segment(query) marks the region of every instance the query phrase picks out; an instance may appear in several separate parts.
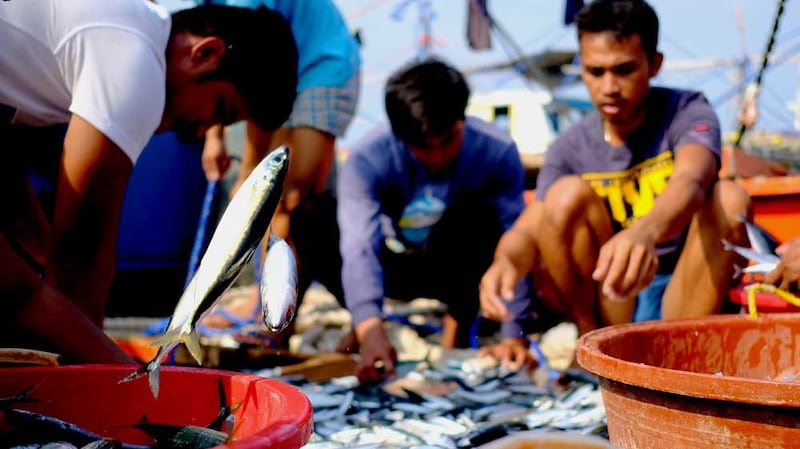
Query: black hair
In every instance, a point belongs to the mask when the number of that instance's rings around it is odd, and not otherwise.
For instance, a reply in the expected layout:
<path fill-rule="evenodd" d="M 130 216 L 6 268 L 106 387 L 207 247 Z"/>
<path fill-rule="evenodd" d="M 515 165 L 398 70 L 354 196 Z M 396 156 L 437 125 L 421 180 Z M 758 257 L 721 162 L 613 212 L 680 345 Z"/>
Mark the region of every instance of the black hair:
<path fill-rule="evenodd" d="M 185 31 L 200 36 L 213 36 L 221 38 L 227 46 L 217 69 L 208 75 L 207 79 L 229 81 L 235 86 L 247 104 L 251 119 L 264 130 L 278 129 L 289 118 L 297 93 L 297 77 L 298 55 L 296 44 L 288 23 L 278 12 L 262 7 L 254 9 L 208 4 L 178 11 L 172 15 L 171 35 Z M 267 64 L 265 58 L 275 62 Z"/>
<path fill-rule="evenodd" d="M 456 69 L 436 59 L 428 59 L 421 62 L 415 62 L 396 72 L 387 81 L 385 92 L 385 107 L 394 134 L 408 144 L 423 147 L 427 138 L 443 136 L 450 131 L 456 122 L 465 118 L 465 111 L 470 93 L 469 88 L 462 74 Z"/>
<path fill-rule="evenodd" d="M 594 0 L 584 6 L 577 14 L 575 20 L 579 38 L 585 33 L 593 33 L 611 31 L 617 39 L 626 38 L 636 34 L 640 36 L 643 49 L 652 61 L 657 53 L 659 22 L 657 15 L 653 8 L 644 0 Z"/>

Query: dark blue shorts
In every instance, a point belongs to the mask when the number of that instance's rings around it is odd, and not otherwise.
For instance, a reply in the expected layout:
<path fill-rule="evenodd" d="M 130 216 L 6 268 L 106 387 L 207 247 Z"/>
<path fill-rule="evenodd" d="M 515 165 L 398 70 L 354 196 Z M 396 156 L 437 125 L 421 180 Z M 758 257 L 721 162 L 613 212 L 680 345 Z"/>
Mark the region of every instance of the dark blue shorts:
<path fill-rule="evenodd" d="M 661 308 L 663 296 L 666 288 L 669 282 L 672 277 L 672 273 L 658 273 L 654 278 L 650 285 L 640 292 L 637 296 L 637 303 L 632 320 L 634 322 L 648 321 L 661 319 Z"/>

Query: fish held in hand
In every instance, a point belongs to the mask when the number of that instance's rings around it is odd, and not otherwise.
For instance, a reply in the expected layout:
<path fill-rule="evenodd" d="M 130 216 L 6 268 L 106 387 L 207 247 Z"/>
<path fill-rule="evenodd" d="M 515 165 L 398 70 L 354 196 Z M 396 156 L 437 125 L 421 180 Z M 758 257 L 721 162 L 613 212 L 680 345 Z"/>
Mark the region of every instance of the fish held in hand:
<path fill-rule="evenodd" d="M 722 242 L 724 246 L 725 250 L 732 251 L 749 260 L 758 264 L 776 264 L 780 259 L 778 256 L 772 253 L 764 253 L 740 246 L 735 245 L 723 238 Z"/>
<path fill-rule="evenodd" d="M 250 260 L 268 228 L 282 194 L 283 184 L 289 165 L 289 148 L 282 146 L 268 154 L 253 170 L 230 201 L 219 221 L 196 271 L 177 303 L 165 333 L 154 341 L 153 345 L 160 345 L 158 352 L 152 360 L 138 370 L 123 378 L 120 382 L 125 382 L 145 376 L 149 376 L 149 384 L 154 396 L 159 396 L 159 370 L 161 362 L 167 354 L 179 344 L 184 343 L 195 360 L 200 364 L 202 355 L 195 326 L 213 307 L 225 290 L 235 281 L 241 270 Z"/>
<path fill-rule="evenodd" d="M 276 333 L 285 329 L 294 317 L 297 307 L 298 285 L 297 263 L 292 249 L 286 241 L 270 233 L 266 255 L 263 265 L 259 290 L 262 309 L 263 321 L 269 330 Z"/>

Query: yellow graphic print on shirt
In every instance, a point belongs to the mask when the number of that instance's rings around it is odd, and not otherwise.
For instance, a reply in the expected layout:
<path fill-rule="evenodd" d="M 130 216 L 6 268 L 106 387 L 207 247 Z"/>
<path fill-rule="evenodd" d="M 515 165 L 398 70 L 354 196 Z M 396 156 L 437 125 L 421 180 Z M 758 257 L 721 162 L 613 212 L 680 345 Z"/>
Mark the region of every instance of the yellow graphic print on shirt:
<path fill-rule="evenodd" d="M 674 169 L 674 160 L 672 152 L 665 152 L 642 162 L 622 172 L 600 173 L 588 173 L 581 175 L 591 186 L 598 196 L 605 199 L 613 221 L 626 228 L 633 224 L 636 220 L 650 212 L 657 197 L 663 192 Z"/>

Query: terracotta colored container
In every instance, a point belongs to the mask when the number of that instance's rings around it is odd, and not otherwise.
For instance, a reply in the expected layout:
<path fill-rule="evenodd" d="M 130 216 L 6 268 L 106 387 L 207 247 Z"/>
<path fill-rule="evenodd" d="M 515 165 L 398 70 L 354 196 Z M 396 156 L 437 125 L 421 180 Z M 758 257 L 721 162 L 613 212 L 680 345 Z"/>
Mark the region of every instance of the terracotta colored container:
<path fill-rule="evenodd" d="M 307 442 L 313 430 L 312 408 L 309 400 L 299 389 L 277 380 L 226 371 L 195 368 L 162 367 L 160 396 L 154 399 L 144 378 L 119 385 L 119 380 L 136 368 L 132 366 L 83 365 L 77 366 L 9 368 L 0 368 L 0 397 L 10 397 L 33 385 L 30 395 L 36 402 L 19 404 L 14 406 L 61 419 L 103 436 L 117 438 L 128 443 L 151 444 L 150 438 L 132 426 L 145 416 L 149 422 L 168 424 L 207 426 L 216 416 L 220 408 L 219 383 L 221 379 L 229 404 L 242 404 L 234 413 L 236 423 L 234 441 L 216 448 L 245 449 L 286 449 L 299 448 Z M 0 429 L 7 425 L 0 416 Z"/>
<path fill-rule="evenodd" d="M 609 435 L 612 443 L 620 448 L 693 448 L 767 449 L 800 447 L 800 376 L 794 378 L 800 371 L 800 314 L 767 314 L 755 319 L 742 315 L 724 315 L 695 319 L 634 323 L 603 328 L 586 334 L 579 341 L 577 360 L 587 370 L 598 375 L 607 415 Z"/>

